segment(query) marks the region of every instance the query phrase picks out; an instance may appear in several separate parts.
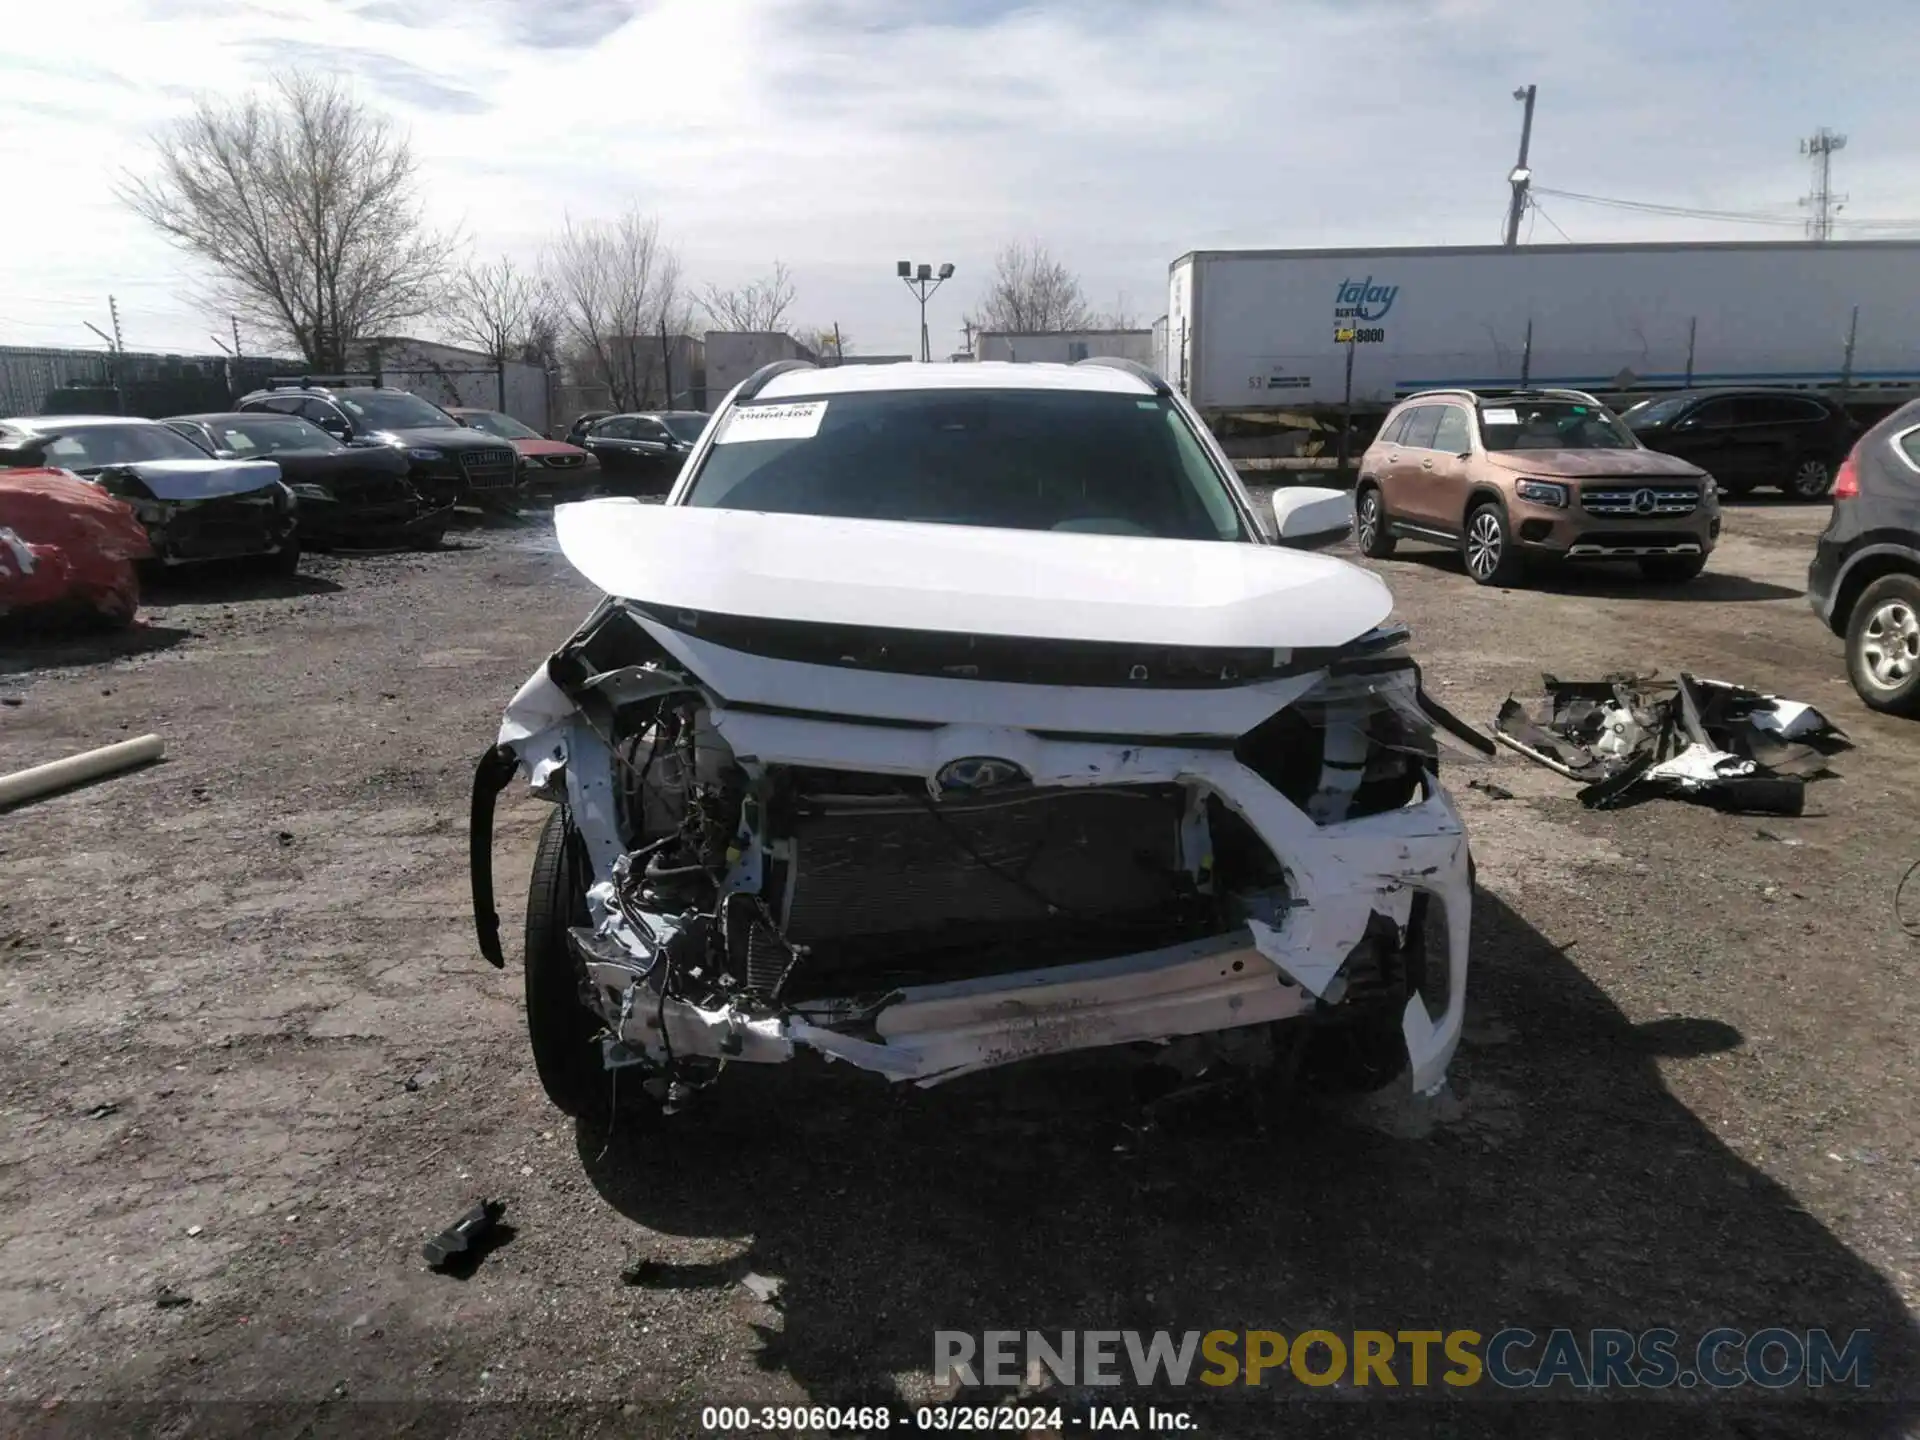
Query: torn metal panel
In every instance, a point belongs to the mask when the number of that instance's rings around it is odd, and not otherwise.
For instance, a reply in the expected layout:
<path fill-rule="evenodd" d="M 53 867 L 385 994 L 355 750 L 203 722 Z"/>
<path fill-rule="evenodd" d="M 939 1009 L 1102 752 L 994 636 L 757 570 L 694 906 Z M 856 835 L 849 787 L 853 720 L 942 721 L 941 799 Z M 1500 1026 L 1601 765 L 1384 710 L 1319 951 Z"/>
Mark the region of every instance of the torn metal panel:
<path fill-rule="evenodd" d="M 1527 702 L 1511 695 L 1494 719 L 1495 737 L 1503 744 L 1568 778 L 1586 782 L 1577 795 L 1588 808 L 1613 808 L 1662 794 L 1743 813 L 1798 814 L 1804 806 L 1804 781 L 1830 774 L 1826 758 L 1851 746 L 1846 737 L 1813 707 L 1720 681 L 1681 674 L 1669 682 L 1623 674 L 1592 682 L 1569 682 L 1543 675 L 1544 696 Z"/>

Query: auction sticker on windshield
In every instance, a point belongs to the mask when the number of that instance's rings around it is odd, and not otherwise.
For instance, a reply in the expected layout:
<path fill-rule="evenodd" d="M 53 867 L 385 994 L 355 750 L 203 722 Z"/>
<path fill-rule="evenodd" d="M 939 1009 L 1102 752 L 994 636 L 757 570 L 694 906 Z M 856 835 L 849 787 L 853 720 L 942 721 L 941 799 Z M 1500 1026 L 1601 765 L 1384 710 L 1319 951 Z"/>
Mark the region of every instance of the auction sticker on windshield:
<path fill-rule="evenodd" d="M 1508 408 L 1501 409 L 1487 409 L 1482 412 L 1483 422 L 1490 425 L 1516 425 L 1520 424 L 1517 410 Z"/>
<path fill-rule="evenodd" d="M 714 443 L 723 444 L 773 440 L 811 439 L 817 434 L 829 404 L 825 399 L 816 401 L 741 407 L 732 411 L 723 430 L 716 437 Z"/>

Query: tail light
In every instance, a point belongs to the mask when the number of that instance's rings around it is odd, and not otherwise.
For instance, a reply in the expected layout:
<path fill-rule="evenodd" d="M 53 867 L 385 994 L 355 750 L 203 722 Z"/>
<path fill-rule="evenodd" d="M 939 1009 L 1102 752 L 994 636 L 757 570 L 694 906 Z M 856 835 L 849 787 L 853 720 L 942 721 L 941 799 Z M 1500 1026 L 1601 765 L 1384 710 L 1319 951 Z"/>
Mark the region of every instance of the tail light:
<path fill-rule="evenodd" d="M 1859 494 L 1859 482 L 1856 458 L 1858 446 L 1856 445 L 1843 462 L 1837 471 L 1830 496 L 1836 501 L 1857 498 Z"/>

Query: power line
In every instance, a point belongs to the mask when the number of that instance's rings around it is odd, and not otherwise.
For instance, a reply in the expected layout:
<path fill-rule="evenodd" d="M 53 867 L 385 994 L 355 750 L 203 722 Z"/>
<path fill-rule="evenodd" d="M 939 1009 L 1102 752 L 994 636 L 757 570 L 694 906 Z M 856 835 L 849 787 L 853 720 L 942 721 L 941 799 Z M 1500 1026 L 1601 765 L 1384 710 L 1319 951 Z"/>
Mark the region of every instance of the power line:
<path fill-rule="evenodd" d="M 1754 211 L 1726 211 L 1600 196 L 1534 185 L 1533 192 L 1576 202 L 1632 211 L 1738 223 L 1799 227 L 1802 222 L 1790 217 Z"/>
<path fill-rule="evenodd" d="M 1531 205 L 1532 210 L 1541 218 L 1546 220 L 1549 225 L 1561 238 L 1563 242 L 1573 243 L 1570 237 L 1539 204 L 1537 198 L 1532 200 Z"/>

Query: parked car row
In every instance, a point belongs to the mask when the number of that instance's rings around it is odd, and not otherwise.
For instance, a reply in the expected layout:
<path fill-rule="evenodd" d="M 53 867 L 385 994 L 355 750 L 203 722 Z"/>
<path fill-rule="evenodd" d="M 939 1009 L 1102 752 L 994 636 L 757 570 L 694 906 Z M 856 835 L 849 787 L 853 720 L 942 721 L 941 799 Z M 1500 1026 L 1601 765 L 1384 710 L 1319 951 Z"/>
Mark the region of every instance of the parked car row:
<path fill-rule="evenodd" d="M 52 467 L 79 475 L 126 502 L 148 533 L 154 562 L 165 565 L 261 556 L 291 574 L 304 547 L 389 547 L 438 543 L 458 505 L 502 505 L 532 498 L 555 502 L 583 498 L 615 477 L 613 488 L 644 488 L 669 483 L 708 419 L 702 412 L 599 416 L 584 429 L 585 446 L 552 440 L 502 412 L 475 408 L 444 410 L 409 392 L 346 377 L 302 377 L 249 393 L 229 411 L 156 419 L 78 415 L 22 417 L 0 421 L 0 467 Z"/>
<path fill-rule="evenodd" d="M 1389 557 L 1402 539 L 1457 546 L 1470 579 L 1481 585 L 1516 586 L 1533 568 L 1585 561 L 1630 560 L 1653 582 L 1680 583 L 1699 575 L 1721 532 L 1718 496 L 1770 483 L 1803 500 L 1832 496 L 1832 511 L 1809 568 L 1807 597 L 1822 621 L 1845 640 L 1849 679 L 1866 705 L 1890 713 L 1920 716 L 1920 400 L 1907 404 L 1862 433 L 1839 405 L 1827 397 L 1767 391 L 1690 392 L 1641 403 L 1617 418 L 1593 396 L 1569 389 L 1511 391 L 1436 390 L 1413 395 L 1395 407 L 1361 461 L 1353 503 L 1354 539 L 1363 555 Z"/>

